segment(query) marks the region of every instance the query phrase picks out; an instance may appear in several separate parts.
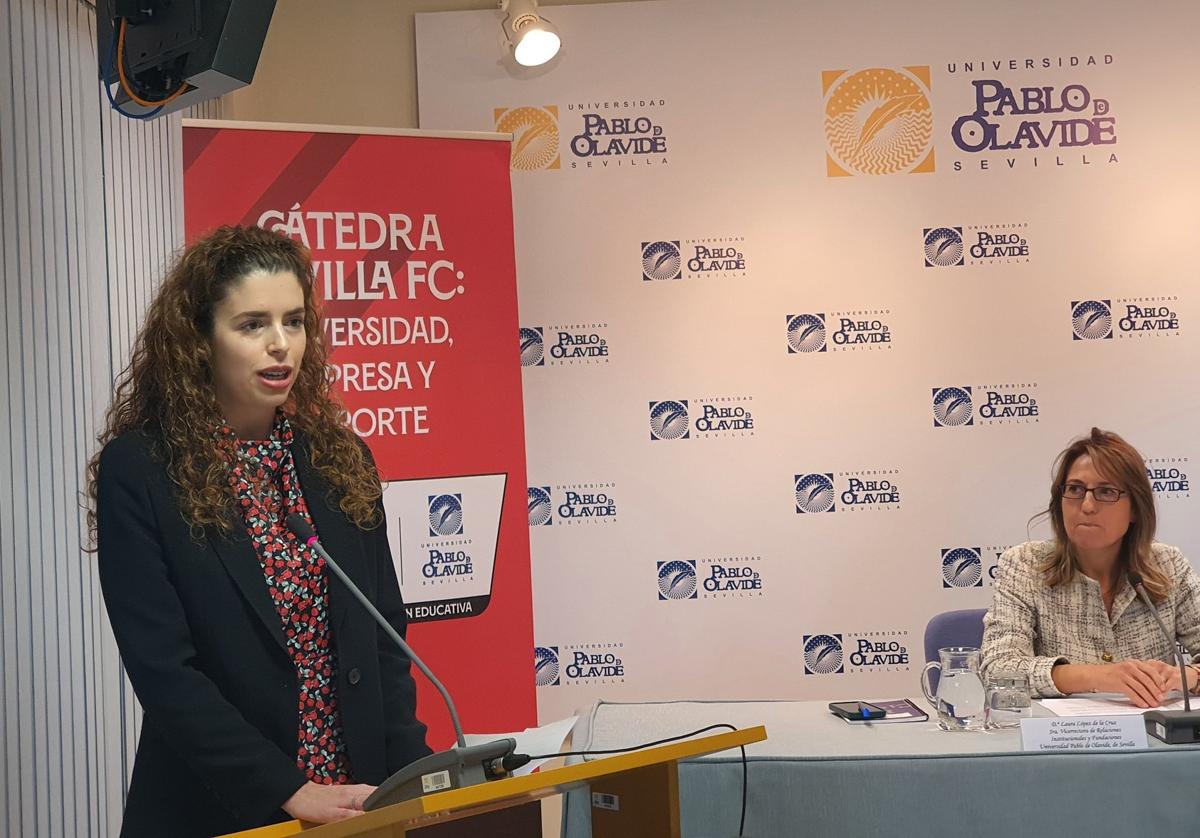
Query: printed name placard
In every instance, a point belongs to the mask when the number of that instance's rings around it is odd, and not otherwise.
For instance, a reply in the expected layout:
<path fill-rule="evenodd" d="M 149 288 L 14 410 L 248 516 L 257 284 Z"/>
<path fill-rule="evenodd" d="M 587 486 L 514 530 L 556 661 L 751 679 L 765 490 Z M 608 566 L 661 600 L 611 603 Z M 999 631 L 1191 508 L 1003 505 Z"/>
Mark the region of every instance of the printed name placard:
<path fill-rule="evenodd" d="M 1123 750 L 1144 749 L 1148 747 L 1147 735 L 1142 714 L 1130 715 L 1032 718 L 1020 721 L 1023 751 Z"/>

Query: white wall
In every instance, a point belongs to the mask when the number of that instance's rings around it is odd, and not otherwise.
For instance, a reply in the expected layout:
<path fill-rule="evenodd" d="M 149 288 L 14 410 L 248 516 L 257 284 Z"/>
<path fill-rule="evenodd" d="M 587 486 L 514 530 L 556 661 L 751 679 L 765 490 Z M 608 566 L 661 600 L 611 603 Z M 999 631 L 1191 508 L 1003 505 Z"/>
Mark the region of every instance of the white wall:
<path fill-rule="evenodd" d="M 224 97 L 225 117 L 238 120 L 409 128 L 417 128 L 417 85 L 414 17 L 416 13 L 467 10 L 496 10 L 496 0 L 315 0 L 281 0 L 277 4 L 253 85 Z M 552 18 L 554 6 L 606 3 L 620 0 L 560 0 L 552 4 L 542 4 Z M 498 32 L 500 16 L 496 13 Z"/>

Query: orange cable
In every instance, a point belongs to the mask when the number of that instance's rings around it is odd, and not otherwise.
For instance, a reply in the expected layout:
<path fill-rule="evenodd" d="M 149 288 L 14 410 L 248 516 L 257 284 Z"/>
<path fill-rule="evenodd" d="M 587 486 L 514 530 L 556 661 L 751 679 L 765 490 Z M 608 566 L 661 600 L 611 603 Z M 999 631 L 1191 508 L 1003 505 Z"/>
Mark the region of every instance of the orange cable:
<path fill-rule="evenodd" d="M 180 96 L 188 87 L 186 81 L 173 93 L 161 101 L 152 101 L 141 98 L 134 92 L 125 74 L 124 61 L 124 47 L 127 22 L 122 18 L 120 23 L 116 61 L 120 83 L 123 90 L 136 104 L 150 108 L 164 106 Z"/>

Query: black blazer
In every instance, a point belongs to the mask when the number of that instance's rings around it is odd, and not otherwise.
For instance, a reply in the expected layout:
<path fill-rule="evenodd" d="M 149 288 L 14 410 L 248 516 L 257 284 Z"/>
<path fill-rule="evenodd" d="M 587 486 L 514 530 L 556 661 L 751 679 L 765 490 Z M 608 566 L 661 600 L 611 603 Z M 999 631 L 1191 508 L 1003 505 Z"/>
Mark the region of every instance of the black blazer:
<path fill-rule="evenodd" d="M 110 441 L 100 457 L 97 504 L 99 575 L 108 612 L 125 668 L 145 713 L 124 815 L 121 836 L 212 836 L 287 819 L 280 806 L 307 780 L 296 764 L 298 741 L 298 682 L 259 562 L 240 520 L 227 538 L 211 527 L 197 542 L 179 511 L 176 490 L 146 435 L 132 431 Z M 338 661 L 337 687 L 347 751 L 355 781 L 375 784 L 428 751 L 424 726 L 415 716 L 416 695 L 409 663 L 333 574 L 328 574 L 329 618 Z M 311 465 L 302 435 L 297 432 L 292 449 L 300 484 L 322 543 L 401 635 L 406 621 L 384 524 L 372 531 L 360 531 L 328 498 L 328 485 Z"/>

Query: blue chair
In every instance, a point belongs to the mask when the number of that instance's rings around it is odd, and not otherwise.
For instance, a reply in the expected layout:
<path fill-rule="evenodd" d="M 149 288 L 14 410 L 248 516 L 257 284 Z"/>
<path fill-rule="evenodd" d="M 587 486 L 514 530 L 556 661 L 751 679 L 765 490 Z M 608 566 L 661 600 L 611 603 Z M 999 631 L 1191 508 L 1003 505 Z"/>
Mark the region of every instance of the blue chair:
<path fill-rule="evenodd" d="M 938 650 L 945 647 L 958 646 L 981 647 L 983 635 L 983 618 L 988 609 L 967 609 L 939 613 L 928 622 L 924 637 L 924 646 L 926 663 L 939 660 Z M 935 694 L 940 678 L 936 670 L 929 675 L 930 686 Z"/>
<path fill-rule="evenodd" d="M 938 660 L 938 649 L 950 646 L 963 646 L 980 647 L 983 639 L 983 618 L 988 609 L 968 609 L 939 613 L 928 622 L 924 637 L 924 648 L 926 662 Z"/>

